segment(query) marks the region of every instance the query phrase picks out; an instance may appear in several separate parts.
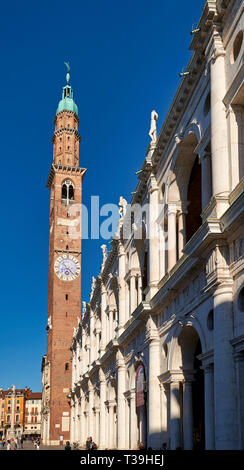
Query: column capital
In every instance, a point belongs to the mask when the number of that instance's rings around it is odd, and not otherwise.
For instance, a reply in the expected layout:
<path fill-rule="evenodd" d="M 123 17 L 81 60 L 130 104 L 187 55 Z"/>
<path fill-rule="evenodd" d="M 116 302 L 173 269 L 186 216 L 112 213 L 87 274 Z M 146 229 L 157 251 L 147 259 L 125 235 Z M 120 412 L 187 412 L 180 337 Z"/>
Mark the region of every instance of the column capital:
<path fill-rule="evenodd" d="M 177 202 L 168 202 L 167 207 L 167 209 L 168 215 L 175 214 L 176 214 L 177 210 Z"/>
<path fill-rule="evenodd" d="M 116 367 L 119 369 L 126 369 L 124 357 L 120 349 L 118 349 L 116 355 Z"/>
<path fill-rule="evenodd" d="M 106 383 L 106 378 L 103 370 L 102 369 L 101 367 L 99 370 L 99 379 L 100 383 Z"/>
<path fill-rule="evenodd" d="M 159 190 L 156 179 L 155 175 L 152 172 L 149 178 L 149 184 L 148 189 L 150 194 L 152 194 L 154 192 Z"/>

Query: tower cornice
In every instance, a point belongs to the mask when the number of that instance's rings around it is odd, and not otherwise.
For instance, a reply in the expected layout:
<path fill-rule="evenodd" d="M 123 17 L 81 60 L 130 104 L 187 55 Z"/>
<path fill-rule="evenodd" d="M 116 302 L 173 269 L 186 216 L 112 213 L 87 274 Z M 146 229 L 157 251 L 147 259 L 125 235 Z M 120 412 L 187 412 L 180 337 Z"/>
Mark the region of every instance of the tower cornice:
<path fill-rule="evenodd" d="M 79 174 L 83 177 L 85 174 L 87 170 L 86 168 L 77 167 L 73 166 L 58 164 L 53 163 L 51 166 L 48 177 L 46 187 L 50 189 L 54 178 L 55 173 L 65 174 L 66 175 L 71 174 L 69 175 L 75 174 Z"/>

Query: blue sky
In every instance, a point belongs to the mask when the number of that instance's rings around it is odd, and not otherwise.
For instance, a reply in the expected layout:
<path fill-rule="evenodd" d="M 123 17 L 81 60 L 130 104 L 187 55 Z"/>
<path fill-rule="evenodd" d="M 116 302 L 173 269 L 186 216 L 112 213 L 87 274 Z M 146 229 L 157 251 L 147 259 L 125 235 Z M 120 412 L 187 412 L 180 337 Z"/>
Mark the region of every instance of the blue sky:
<path fill-rule="evenodd" d="M 83 185 L 83 203 L 89 207 L 92 194 L 100 196 L 100 204 L 118 202 L 121 195 L 129 201 L 137 183 L 135 171 L 140 169 L 150 140 L 148 136 L 151 109 L 156 109 L 159 115 L 158 129 L 163 122 L 180 81 L 179 74 L 190 58 L 189 44 L 191 40 L 190 31 L 193 24 L 199 22 L 204 0 L 195 0 L 167 2 L 160 0 L 93 1 L 75 0 L 71 2 L 45 0 L 38 2 L 13 0 L 1 4 L 0 32 L 1 54 L 1 177 L 1 261 L 0 286 L 1 337 L 0 344 L 0 387 L 6 388 L 14 384 L 18 387 L 30 386 L 34 391 L 41 391 L 41 357 L 46 351 L 48 260 L 49 194 L 46 182 L 52 159 L 52 145 L 53 121 L 65 78 L 64 60 L 71 64 L 71 83 L 79 110 L 81 142 L 80 149 L 80 166 L 88 168 Z M 99 239 L 83 241 L 82 274 L 82 299 L 88 299 L 92 275 L 97 276 L 102 258 Z"/>

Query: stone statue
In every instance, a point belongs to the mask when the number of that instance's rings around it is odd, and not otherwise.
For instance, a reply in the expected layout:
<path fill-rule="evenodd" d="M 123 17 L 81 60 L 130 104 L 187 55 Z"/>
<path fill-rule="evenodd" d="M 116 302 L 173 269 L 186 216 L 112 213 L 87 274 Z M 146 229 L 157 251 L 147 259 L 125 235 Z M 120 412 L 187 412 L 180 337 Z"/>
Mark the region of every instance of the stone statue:
<path fill-rule="evenodd" d="M 119 210 L 119 214 L 121 218 L 126 214 L 127 202 L 122 196 L 120 196 L 120 200 L 118 206 L 119 204 L 120 209 Z"/>
<path fill-rule="evenodd" d="M 70 67 L 68 62 L 64 62 L 64 64 L 65 64 L 67 68 L 67 72 L 66 77 L 67 85 L 69 85 L 70 76 L 69 71 L 70 73 Z"/>
<path fill-rule="evenodd" d="M 103 255 L 103 261 L 102 265 L 104 266 L 105 263 L 107 258 L 107 247 L 105 244 L 101 246 Z"/>
<path fill-rule="evenodd" d="M 157 132 L 156 123 L 158 119 L 158 115 L 156 111 L 154 109 L 151 113 L 151 125 L 149 133 L 149 135 L 153 143 L 155 143 L 157 139 Z"/>
<path fill-rule="evenodd" d="M 82 309 L 82 315 L 84 316 L 86 312 L 86 303 L 84 300 L 82 303 L 83 308 Z"/>
<path fill-rule="evenodd" d="M 92 277 L 92 287 L 91 285 L 92 294 L 94 291 L 96 282 L 96 278 L 93 276 Z"/>

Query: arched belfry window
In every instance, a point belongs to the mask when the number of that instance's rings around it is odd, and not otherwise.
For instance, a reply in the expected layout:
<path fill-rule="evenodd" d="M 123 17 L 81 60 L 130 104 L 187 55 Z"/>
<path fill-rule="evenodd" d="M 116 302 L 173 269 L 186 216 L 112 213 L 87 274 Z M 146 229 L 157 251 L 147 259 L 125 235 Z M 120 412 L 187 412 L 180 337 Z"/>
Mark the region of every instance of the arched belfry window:
<path fill-rule="evenodd" d="M 69 180 L 67 180 L 63 182 L 62 187 L 62 203 L 67 205 L 71 203 L 71 201 L 74 201 L 74 187 L 73 183 Z"/>

